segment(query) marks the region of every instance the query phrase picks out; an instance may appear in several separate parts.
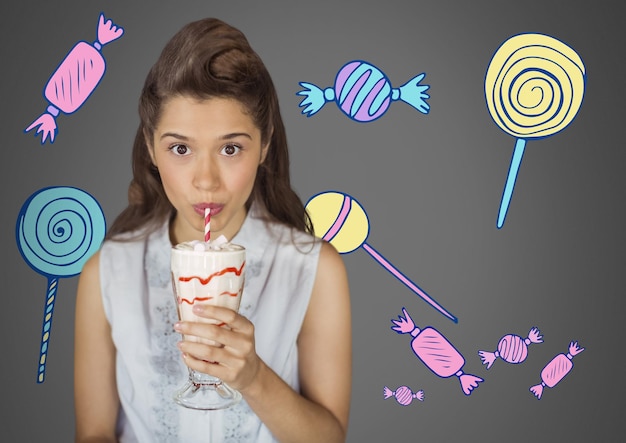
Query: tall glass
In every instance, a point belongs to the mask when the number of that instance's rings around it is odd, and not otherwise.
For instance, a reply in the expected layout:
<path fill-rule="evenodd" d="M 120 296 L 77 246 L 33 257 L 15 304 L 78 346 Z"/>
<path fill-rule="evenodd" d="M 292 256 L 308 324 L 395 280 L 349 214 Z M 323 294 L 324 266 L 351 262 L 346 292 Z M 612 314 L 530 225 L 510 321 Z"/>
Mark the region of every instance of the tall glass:
<path fill-rule="evenodd" d="M 184 243 L 172 247 L 171 264 L 172 279 L 180 321 L 200 322 L 216 324 L 216 321 L 196 316 L 192 309 L 195 304 L 209 304 L 223 306 L 238 311 L 244 286 L 245 248 L 239 245 L 227 243 L 213 249 L 200 244 Z M 241 400 L 241 394 L 216 377 L 190 369 L 187 383 L 174 394 L 174 401 L 182 406 L 193 409 L 210 410 L 224 409 L 233 405 Z M 183 336 L 184 340 L 202 342 L 211 345 L 218 345 L 213 341 L 192 336 Z"/>

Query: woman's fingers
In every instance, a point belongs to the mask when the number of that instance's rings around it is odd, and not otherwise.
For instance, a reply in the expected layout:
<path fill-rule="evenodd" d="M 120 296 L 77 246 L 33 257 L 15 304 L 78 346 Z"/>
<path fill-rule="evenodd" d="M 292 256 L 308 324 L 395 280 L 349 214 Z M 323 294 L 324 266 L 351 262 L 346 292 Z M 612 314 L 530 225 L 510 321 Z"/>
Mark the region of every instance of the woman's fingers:
<path fill-rule="evenodd" d="M 228 346 L 222 346 L 208 345 L 203 343 L 186 340 L 179 342 L 178 346 L 183 355 L 186 365 L 192 369 L 217 377 L 230 384 L 234 382 L 233 387 L 237 388 L 237 382 L 241 377 L 249 372 L 252 368 L 246 369 L 250 361 L 255 361 L 251 356 L 252 354 L 243 355 L 235 349 Z"/>
<path fill-rule="evenodd" d="M 195 311 L 197 315 L 211 321 L 211 323 L 195 322 L 177 322 L 173 328 L 187 338 L 178 344 L 186 363 L 189 368 L 220 378 L 236 389 L 249 385 L 257 373 L 260 362 L 255 350 L 254 325 L 246 318 L 227 308 L 211 306 L 205 306 Z"/>
<path fill-rule="evenodd" d="M 219 306 L 202 304 L 196 304 L 193 308 L 193 313 L 200 317 L 213 320 L 220 324 L 222 323 L 228 325 L 229 327 L 233 327 L 237 325 L 243 317 L 233 310 L 228 308 Z"/>
<path fill-rule="evenodd" d="M 254 332 L 254 326 L 249 320 L 236 312 L 228 308 L 218 306 L 206 305 L 196 305 L 193 312 L 199 317 L 207 319 L 207 323 L 201 322 L 179 322 L 175 324 L 174 329 L 180 333 L 213 340 L 225 345 L 235 345 L 227 340 L 237 337 L 229 332 L 232 332 L 244 335 L 253 342 Z"/>

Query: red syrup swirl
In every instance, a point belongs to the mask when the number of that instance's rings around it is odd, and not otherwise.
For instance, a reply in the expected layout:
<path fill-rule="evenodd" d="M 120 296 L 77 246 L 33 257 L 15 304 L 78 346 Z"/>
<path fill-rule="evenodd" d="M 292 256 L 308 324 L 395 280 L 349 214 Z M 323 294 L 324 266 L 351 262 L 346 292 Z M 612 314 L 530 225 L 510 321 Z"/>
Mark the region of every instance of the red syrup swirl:
<path fill-rule="evenodd" d="M 245 260 L 239 269 L 235 267 L 228 267 L 214 273 L 210 275 L 205 279 L 198 276 L 194 276 L 186 277 L 182 276 L 178 278 L 180 282 L 188 282 L 196 278 L 203 285 L 207 284 L 215 277 L 221 276 L 227 273 L 232 272 L 239 276 L 241 275 L 245 266 Z"/>
<path fill-rule="evenodd" d="M 180 282 L 189 282 L 196 279 L 203 285 L 207 285 L 214 277 L 218 277 L 228 273 L 233 273 L 237 276 L 240 276 L 244 269 L 245 265 L 245 260 L 239 269 L 235 267 L 228 267 L 214 273 L 205 278 L 198 276 L 188 276 L 190 277 L 180 276 L 179 279 Z M 196 301 L 200 302 L 209 300 L 215 298 L 211 296 L 205 297 L 195 297 L 190 301 L 180 296 L 178 299 L 179 304 L 186 303 L 192 306 Z M 237 297 L 240 293 L 233 293 L 225 291 L 220 294 L 220 296 L 227 295 L 233 297 Z"/>
<path fill-rule="evenodd" d="M 196 301 L 201 302 L 213 299 L 214 297 L 209 296 L 207 297 L 195 297 L 190 301 L 186 299 L 183 297 L 179 297 L 179 304 L 186 303 L 190 305 L 193 305 Z M 237 297 L 239 293 L 233 293 L 225 291 L 218 295 L 222 296 L 227 295 L 233 297 Z"/>

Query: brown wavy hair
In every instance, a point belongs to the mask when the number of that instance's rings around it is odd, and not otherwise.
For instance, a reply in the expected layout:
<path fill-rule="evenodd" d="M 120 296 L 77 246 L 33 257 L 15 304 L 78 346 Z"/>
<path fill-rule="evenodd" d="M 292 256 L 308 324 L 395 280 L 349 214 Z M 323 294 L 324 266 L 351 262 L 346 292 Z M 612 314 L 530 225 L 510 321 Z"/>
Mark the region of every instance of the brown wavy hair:
<path fill-rule="evenodd" d="M 280 112 L 277 94 L 268 71 L 241 31 L 217 19 L 207 18 L 187 24 L 167 43 L 157 61 L 148 73 L 140 96 L 139 107 L 140 124 L 135 137 L 132 153 L 132 170 L 133 176 L 128 193 L 129 204 L 116 218 L 107 233 L 107 239 L 121 234 L 141 230 L 142 235 L 146 235 L 159 227 L 165 220 L 174 216 L 175 210 L 166 197 L 158 171 L 151 162 L 146 138 L 151 139 L 159 120 L 163 104 L 172 97 L 182 95 L 200 99 L 229 98 L 239 101 L 260 130 L 263 145 L 269 140 L 269 148 L 265 161 L 259 166 L 252 193 L 246 204 L 248 210 L 253 201 L 257 203 L 267 218 L 309 233 L 313 232 L 311 221 L 300 199 L 292 188 L 290 182 L 288 145 L 285 129 Z"/>

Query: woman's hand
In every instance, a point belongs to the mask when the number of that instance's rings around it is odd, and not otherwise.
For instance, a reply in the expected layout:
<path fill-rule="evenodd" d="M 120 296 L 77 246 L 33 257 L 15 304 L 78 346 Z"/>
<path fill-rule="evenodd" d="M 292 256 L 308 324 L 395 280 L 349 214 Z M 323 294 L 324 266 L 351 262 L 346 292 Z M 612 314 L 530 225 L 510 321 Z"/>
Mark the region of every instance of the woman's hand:
<path fill-rule="evenodd" d="M 178 346 L 182 352 L 185 363 L 191 369 L 217 377 L 233 388 L 239 390 L 244 389 L 252 383 L 258 373 L 261 362 L 256 353 L 254 335 L 254 325 L 246 318 L 228 308 L 209 305 L 194 305 L 193 312 L 200 317 L 215 320 L 217 324 L 194 322 L 180 322 L 175 325 L 175 330 L 187 336 L 193 336 L 216 343 L 212 344 L 200 343 L 187 340 L 179 342 Z"/>

